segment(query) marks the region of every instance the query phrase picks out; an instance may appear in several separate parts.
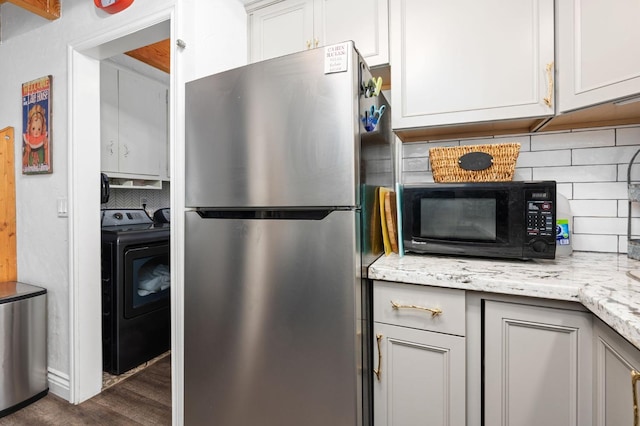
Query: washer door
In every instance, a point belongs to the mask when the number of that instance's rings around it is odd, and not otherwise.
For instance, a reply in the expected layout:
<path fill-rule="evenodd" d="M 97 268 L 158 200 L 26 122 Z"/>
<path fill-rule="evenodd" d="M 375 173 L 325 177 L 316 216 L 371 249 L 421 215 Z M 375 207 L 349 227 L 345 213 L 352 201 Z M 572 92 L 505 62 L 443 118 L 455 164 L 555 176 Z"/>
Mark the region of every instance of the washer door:
<path fill-rule="evenodd" d="M 167 242 L 158 244 L 127 247 L 124 252 L 124 316 L 128 319 L 159 309 L 168 307 L 170 302 L 170 267 L 169 246 Z"/>

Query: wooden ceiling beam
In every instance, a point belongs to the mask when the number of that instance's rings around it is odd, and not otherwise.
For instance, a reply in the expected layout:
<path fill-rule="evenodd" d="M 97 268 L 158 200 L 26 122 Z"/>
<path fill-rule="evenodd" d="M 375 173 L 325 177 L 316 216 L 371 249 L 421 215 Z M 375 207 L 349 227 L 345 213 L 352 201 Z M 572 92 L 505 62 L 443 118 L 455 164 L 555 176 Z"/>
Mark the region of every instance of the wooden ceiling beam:
<path fill-rule="evenodd" d="M 161 41 L 141 48 L 126 52 L 125 54 L 136 59 L 163 71 L 170 74 L 170 39 L 166 39 Z"/>
<path fill-rule="evenodd" d="M 60 18 L 60 0 L 0 0 L 0 4 L 5 3 L 11 3 L 49 20 L 55 20 Z"/>

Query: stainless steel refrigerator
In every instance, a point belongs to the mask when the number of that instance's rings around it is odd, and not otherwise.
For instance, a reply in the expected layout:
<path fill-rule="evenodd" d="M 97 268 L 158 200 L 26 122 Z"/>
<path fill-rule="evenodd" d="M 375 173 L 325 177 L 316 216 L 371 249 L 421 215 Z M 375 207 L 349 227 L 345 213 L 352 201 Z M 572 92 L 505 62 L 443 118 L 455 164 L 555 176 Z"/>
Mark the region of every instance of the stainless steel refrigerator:
<path fill-rule="evenodd" d="M 392 186 L 392 137 L 389 106 L 380 91 L 380 80 L 374 78 L 351 41 L 264 61 L 189 82 L 186 86 L 186 153 L 185 316 L 184 405 L 186 425 L 362 426 L 371 423 L 371 341 L 370 283 L 366 277 L 366 268 L 382 251 L 376 186 Z"/>

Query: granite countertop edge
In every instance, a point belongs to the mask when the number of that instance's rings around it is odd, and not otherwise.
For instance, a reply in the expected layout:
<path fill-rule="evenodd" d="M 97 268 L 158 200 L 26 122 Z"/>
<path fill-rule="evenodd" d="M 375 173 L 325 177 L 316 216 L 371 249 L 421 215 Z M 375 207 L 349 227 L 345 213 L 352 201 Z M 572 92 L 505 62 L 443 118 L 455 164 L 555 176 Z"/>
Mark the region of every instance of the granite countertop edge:
<path fill-rule="evenodd" d="M 371 279 L 450 288 L 566 301 L 579 302 L 634 345 L 640 349 L 640 282 L 629 275 L 628 271 L 640 270 L 640 261 L 628 258 L 625 254 L 582 252 L 574 252 L 571 256 L 561 257 L 554 260 L 506 260 L 407 254 L 401 257 L 395 254 L 382 256 L 369 267 L 368 275 Z"/>

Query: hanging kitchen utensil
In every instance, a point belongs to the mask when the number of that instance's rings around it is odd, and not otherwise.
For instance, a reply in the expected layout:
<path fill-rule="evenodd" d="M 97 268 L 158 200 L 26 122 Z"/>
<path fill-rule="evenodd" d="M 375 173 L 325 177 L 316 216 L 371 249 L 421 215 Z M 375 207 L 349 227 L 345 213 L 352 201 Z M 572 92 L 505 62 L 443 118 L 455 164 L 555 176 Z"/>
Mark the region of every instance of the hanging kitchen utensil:
<path fill-rule="evenodd" d="M 383 114 L 386 109 L 385 105 L 380 106 L 377 110 L 374 105 L 372 105 L 368 111 L 365 111 L 364 115 L 361 119 L 366 131 L 369 132 L 375 130 L 379 120 Z"/>
<path fill-rule="evenodd" d="M 377 78 L 372 78 L 365 84 L 363 89 L 365 98 L 371 97 L 378 96 L 381 90 L 383 81 L 381 76 Z"/>

